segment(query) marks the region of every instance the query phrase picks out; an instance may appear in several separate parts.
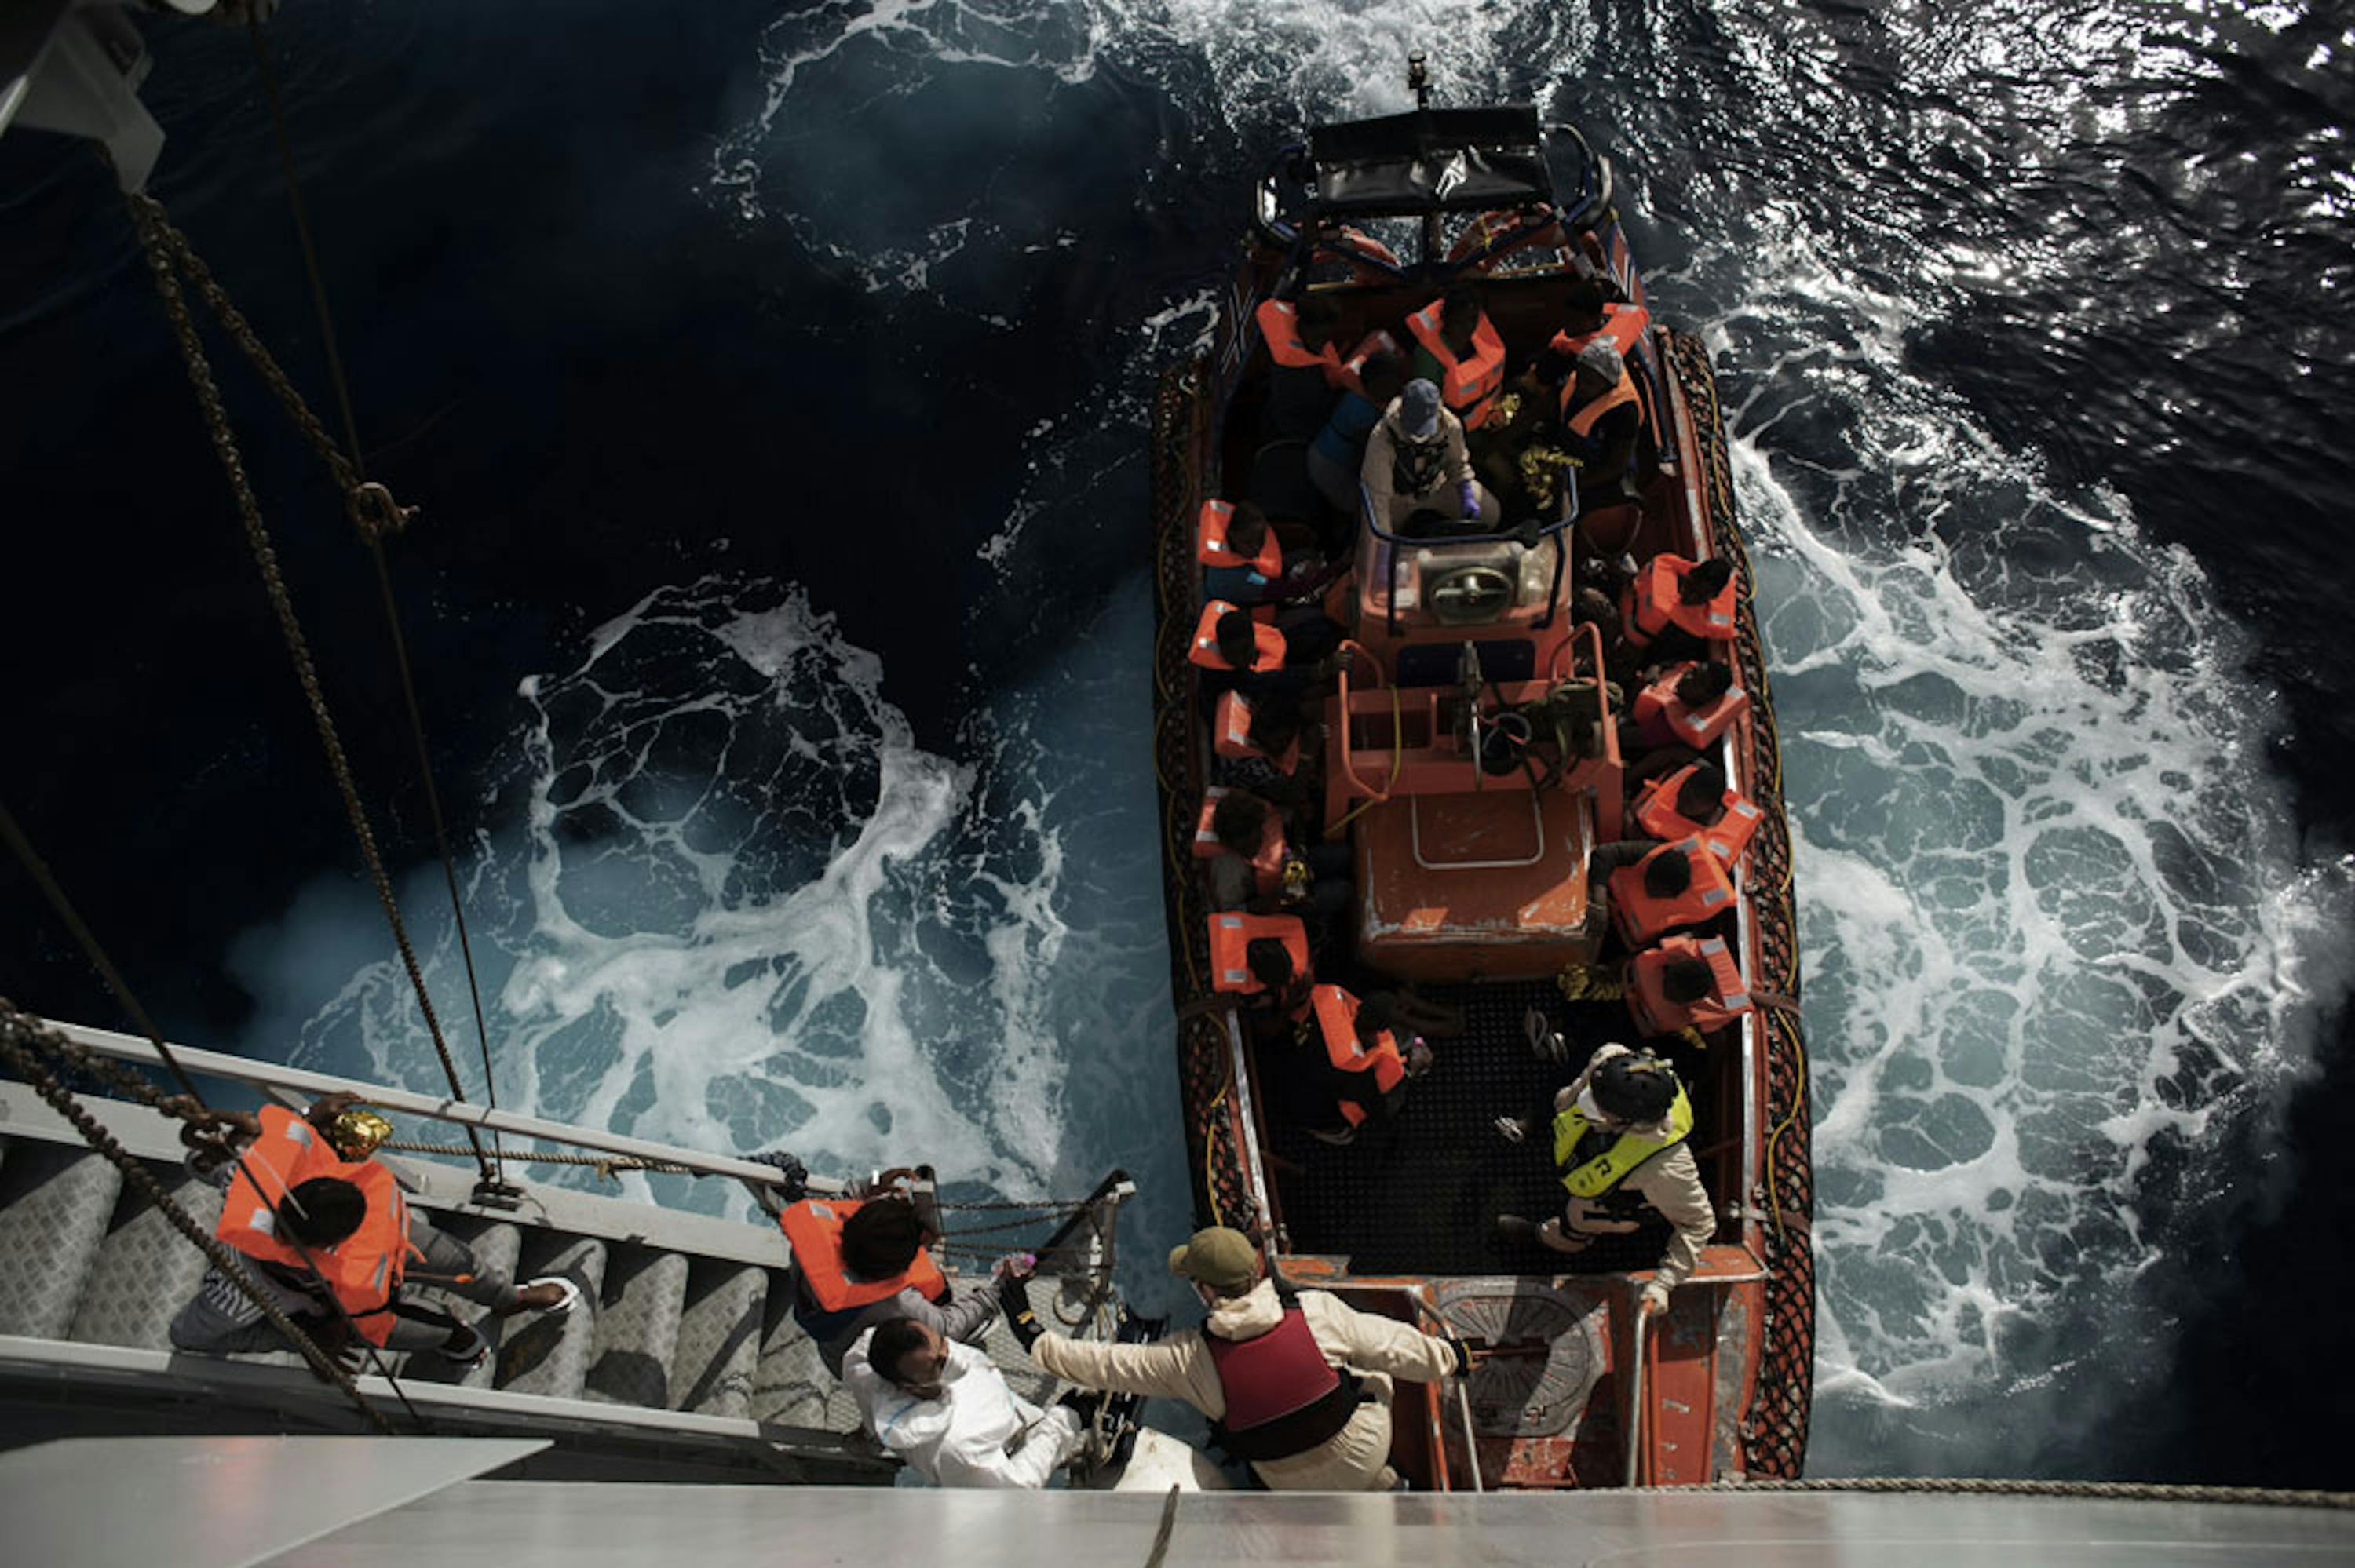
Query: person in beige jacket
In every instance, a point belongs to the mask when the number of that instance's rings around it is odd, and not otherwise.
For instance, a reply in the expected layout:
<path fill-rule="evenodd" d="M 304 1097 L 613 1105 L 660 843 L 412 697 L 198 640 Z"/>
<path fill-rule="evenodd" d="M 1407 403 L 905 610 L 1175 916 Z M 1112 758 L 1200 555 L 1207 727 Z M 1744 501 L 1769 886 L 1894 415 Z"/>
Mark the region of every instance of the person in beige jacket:
<path fill-rule="evenodd" d="M 1673 1226 L 1668 1251 L 1640 1295 L 1640 1311 L 1662 1313 L 1674 1288 L 1689 1276 L 1716 1231 L 1716 1217 L 1688 1140 L 1691 1117 L 1681 1088 L 1666 1063 L 1615 1043 L 1599 1046 L 1582 1075 L 1555 1096 L 1550 1107 L 1557 1133 L 1557 1160 L 1566 1173 L 1594 1160 L 1608 1147 L 1619 1161 L 1636 1160 L 1604 1192 L 1568 1195 L 1563 1214 L 1538 1224 L 1516 1215 L 1499 1216 L 1498 1228 L 1509 1237 L 1533 1239 L 1558 1252 L 1583 1252 L 1596 1235 L 1633 1231 L 1638 1224 L 1625 1213 L 1630 1197 L 1659 1213 Z M 1508 1140 L 1518 1143 L 1540 1124 L 1538 1117 L 1497 1117 L 1495 1126 Z M 1567 1118 L 1584 1133 L 1567 1152 L 1559 1147 Z M 1558 1034 L 1540 1047 L 1549 1054 L 1561 1051 Z"/>
<path fill-rule="evenodd" d="M 1081 1387 L 1187 1401 L 1210 1419 L 1228 1450 L 1250 1460 L 1262 1482 L 1275 1490 L 1385 1490 L 1401 1486 L 1389 1458 L 1393 1378 L 1423 1383 L 1468 1372 L 1469 1351 L 1459 1341 L 1428 1336 L 1398 1320 L 1356 1311 L 1328 1292 L 1288 1289 L 1267 1275 L 1259 1249 L 1237 1230 L 1209 1226 L 1170 1253 L 1171 1272 L 1191 1280 L 1210 1311 L 1205 1325 L 1146 1344 L 1081 1341 L 1040 1331 L 1018 1283 L 1005 1295 L 1010 1322 L 1039 1368 Z"/>
<path fill-rule="evenodd" d="M 1494 529 L 1501 514 L 1497 502 L 1474 476 L 1462 421 L 1443 406 L 1438 387 L 1427 379 L 1415 379 L 1391 402 L 1369 437 L 1360 471 L 1361 486 L 1372 517 L 1387 530 L 1396 531 L 1419 511 L 1430 511 L 1448 519 L 1461 519 L 1465 531 Z"/>

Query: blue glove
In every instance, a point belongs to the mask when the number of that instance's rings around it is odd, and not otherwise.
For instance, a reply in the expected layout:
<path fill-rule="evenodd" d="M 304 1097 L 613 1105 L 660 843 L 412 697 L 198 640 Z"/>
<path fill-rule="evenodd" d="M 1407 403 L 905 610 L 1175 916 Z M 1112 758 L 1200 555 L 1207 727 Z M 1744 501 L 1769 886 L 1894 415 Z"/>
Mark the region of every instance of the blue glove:
<path fill-rule="evenodd" d="M 1476 516 L 1479 512 L 1477 491 L 1476 482 L 1468 480 L 1461 483 L 1459 490 L 1462 515 L 1466 518 Z"/>

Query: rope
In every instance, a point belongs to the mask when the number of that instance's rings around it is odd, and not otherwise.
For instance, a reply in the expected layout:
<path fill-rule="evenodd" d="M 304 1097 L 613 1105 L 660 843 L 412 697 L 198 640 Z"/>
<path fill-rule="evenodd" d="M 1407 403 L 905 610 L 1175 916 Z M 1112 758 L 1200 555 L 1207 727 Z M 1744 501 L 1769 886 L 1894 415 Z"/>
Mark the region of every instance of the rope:
<path fill-rule="evenodd" d="M 591 1168 L 606 1179 L 618 1181 L 623 1173 L 640 1171 L 671 1174 L 701 1175 L 709 1174 L 677 1164 L 627 1156 L 585 1155 L 557 1151 L 518 1151 L 501 1149 L 500 1159 L 536 1163 Z M 388 1139 L 377 1147 L 400 1152 L 461 1157 L 478 1151 L 466 1146 Z"/>
<path fill-rule="evenodd" d="M 453 1094 L 458 1100 L 466 1098 L 408 934 L 350 765 L 339 737 L 256 497 L 243 466 L 227 411 L 175 271 L 176 262 L 342 482 L 357 508 L 363 492 L 371 489 L 389 506 L 389 495 L 359 481 L 247 323 L 171 224 L 159 202 L 141 193 L 125 193 L 153 279 L 173 330 L 217 454 L 225 471 L 249 544 L 375 889 Z M 485 1182 L 497 1182 L 498 1173 L 474 1128 L 465 1132 Z"/>
<path fill-rule="evenodd" d="M 2094 1499 L 2321 1508 L 2340 1510 L 2355 1510 L 2355 1492 L 2286 1489 L 2239 1488 L 2217 1485 L 2007 1478 L 1918 1477 L 1914 1478 L 1847 1478 L 1733 1480 L 1695 1485 L 1645 1488 L 1654 1493 L 1793 1492 L 2018 1496 L 2073 1498 Z"/>
<path fill-rule="evenodd" d="M 383 546 L 381 528 L 363 526 L 358 529 L 371 560 L 403 698 L 437 854 L 441 862 L 467 981 L 485 1077 L 486 1104 L 495 1110 L 498 1105 L 483 1002 L 453 855 L 450 849 L 419 703 Z M 346 490 L 347 507 L 358 507 L 357 493 L 366 488 L 365 460 L 336 334 L 297 176 L 292 139 L 283 115 L 276 74 L 258 16 L 249 16 L 249 34 L 264 91 L 329 374 L 340 413 L 354 484 Z M 491 1135 L 495 1155 L 503 1159 L 505 1151 L 496 1129 Z"/>

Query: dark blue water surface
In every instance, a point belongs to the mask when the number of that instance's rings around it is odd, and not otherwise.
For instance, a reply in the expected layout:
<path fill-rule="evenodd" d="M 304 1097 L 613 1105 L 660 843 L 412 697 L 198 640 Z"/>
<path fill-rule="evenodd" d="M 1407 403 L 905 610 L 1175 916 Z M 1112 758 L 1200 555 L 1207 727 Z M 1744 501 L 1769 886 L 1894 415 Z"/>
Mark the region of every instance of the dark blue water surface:
<path fill-rule="evenodd" d="M 2350 1484 L 2333 1422 L 2355 1396 L 2333 1330 L 2355 1231 L 2342 1012 L 2355 689 L 2339 643 L 2355 559 L 2344 423 L 2355 410 L 2355 31 L 2328 5 L 1341 4 L 1341 0 L 878 0 L 790 6 L 714 3 L 292 7 L 270 32 L 371 473 L 425 511 L 391 555 L 437 768 L 476 898 L 508 1099 L 733 1148 L 785 1139 L 850 1165 L 920 1133 L 994 1190 L 1063 1188 L 1118 1158 L 1158 1181 L 1146 1243 L 1187 1224 L 1150 826 L 1145 418 L 1152 376 L 1205 327 L 1259 160 L 1310 118 L 1396 109 L 1404 49 L 1427 48 L 1449 98 L 1530 97 L 1609 150 L 1657 303 L 1716 350 L 1764 577 L 1803 870 L 1827 1283 L 1817 1467 Z M 8 367 L 5 793 L 168 1030 L 190 1041 L 407 1074 L 421 1067 L 344 823 L 121 204 L 87 149 L 22 131 L 0 139 L 0 333 Z M 248 38 L 205 24 L 152 21 L 149 101 L 171 135 L 154 187 L 332 425 L 332 398 Z M 214 361 L 358 771 L 458 1015 L 373 577 L 317 463 L 218 336 Z M 57 1016 L 120 1021 L 19 876 L 0 872 L 0 989 Z"/>

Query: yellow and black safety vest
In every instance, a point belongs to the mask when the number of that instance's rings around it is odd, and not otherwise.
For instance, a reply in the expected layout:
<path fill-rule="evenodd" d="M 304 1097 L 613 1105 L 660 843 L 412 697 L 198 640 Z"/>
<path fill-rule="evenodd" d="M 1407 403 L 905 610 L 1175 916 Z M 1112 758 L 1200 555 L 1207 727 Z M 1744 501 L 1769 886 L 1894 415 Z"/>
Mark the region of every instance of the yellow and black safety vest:
<path fill-rule="evenodd" d="M 1553 1159 L 1561 1174 L 1562 1184 L 1574 1196 L 1594 1200 L 1612 1191 L 1646 1162 L 1685 1140 L 1692 1129 L 1693 1117 L 1688 1096 L 1680 1086 L 1666 1118 L 1668 1137 L 1657 1138 L 1630 1130 L 1620 1131 L 1602 1151 L 1579 1160 L 1580 1145 L 1592 1133 L 1610 1134 L 1589 1120 L 1576 1105 L 1557 1113 L 1553 1121 Z"/>

